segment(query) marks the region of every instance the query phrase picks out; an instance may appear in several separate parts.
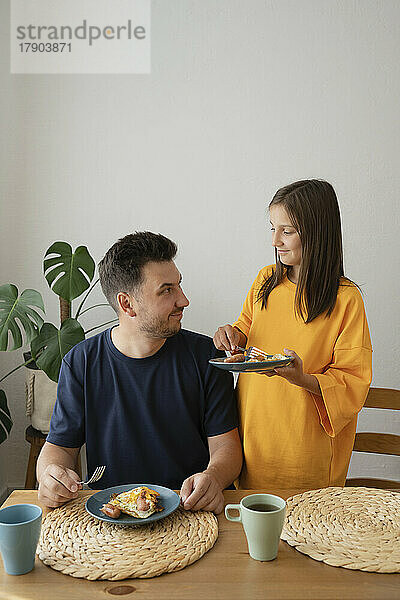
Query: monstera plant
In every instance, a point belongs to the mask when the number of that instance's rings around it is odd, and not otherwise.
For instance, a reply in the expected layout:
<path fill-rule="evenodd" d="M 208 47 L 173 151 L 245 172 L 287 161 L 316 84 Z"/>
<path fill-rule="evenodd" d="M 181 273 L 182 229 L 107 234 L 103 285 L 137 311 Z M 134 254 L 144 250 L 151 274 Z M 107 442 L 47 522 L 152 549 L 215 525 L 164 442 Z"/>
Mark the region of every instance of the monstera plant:
<path fill-rule="evenodd" d="M 100 327 L 116 321 L 114 319 L 85 331 L 77 319 L 82 315 L 95 307 L 109 306 L 105 303 L 93 305 L 83 310 L 84 305 L 89 295 L 99 280 L 93 281 L 95 272 L 95 263 L 86 246 L 80 246 L 74 251 L 67 242 L 54 242 L 46 252 L 43 265 L 44 274 L 48 284 L 59 298 L 60 312 L 60 327 L 44 321 L 41 313 L 45 314 L 45 308 L 41 294 L 37 290 L 26 289 L 20 295 L 16 286 L 12 284 L 0 285 L 0 351 L 14 351 L 26 344 L 30 346 L 30 354 L 25 354 L 26 360 L 1 378 L 0 382 L 20 368 L 35 362 L 38 368 L 43 370 L 50 379 L 57 382 L 63 356 L 74 346 L 85 338 L 86 334 Z M 6 439 L 12 427 L 12 419 L 4 390 L 0 389 L 0 444 Z M 77 309 L 72 317 L 72 301 L 86 292 Z"/>

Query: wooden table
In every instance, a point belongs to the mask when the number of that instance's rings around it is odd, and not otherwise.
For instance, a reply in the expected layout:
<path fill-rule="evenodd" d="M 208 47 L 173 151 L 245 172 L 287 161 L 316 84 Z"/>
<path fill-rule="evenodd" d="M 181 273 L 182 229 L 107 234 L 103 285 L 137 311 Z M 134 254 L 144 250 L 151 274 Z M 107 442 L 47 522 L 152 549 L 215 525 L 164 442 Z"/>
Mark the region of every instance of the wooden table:
<path fill-rule="evenodd" d="M 400 574 L 377 574 L 332 567 L 303 555 L 284 542 L 280 542 L 278 558 L 270 562 L 258 562 L 249 557 L 242 525 L 225 520 L 224 515 L 219 515 L 219 537 L 214 547 L 200 560 L 181 571 L 150 579 L 130 579 L 117 582 L 105 581 L 89 581 L 68 576 L 46 567 L 37 557 L 35 568 L 32 572 L 21 576 L 6 575 L 0 560 L 0 598 L 6 600 L 85 600 L 119 597 L 133 599 L 170 600 L 225 600 L 269 600 L 324 599 L 378 600 L 400 598 Z M 19 503 L 38 503 L 36 491 L 25 490 L 13 492 L 3 506 Z M 237 503 L 248 491 L 225 491 L 226 503 Z M 285 498 L 302 490 L 275 490 L 273 493 Z M 94 491 L 87 491 L 80 494 L 89 495 Z"/>

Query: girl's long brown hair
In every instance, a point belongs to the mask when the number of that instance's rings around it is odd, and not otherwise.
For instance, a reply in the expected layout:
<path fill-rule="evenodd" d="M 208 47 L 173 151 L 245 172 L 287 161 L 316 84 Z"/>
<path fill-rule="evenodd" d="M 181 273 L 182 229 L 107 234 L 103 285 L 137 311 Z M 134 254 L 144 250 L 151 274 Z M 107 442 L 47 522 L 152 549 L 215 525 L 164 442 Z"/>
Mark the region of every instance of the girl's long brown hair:
<path fill-rule="evenodd" d="M 321 180 L 304 180 L 293 183 L 278 190 L 274 196 L 269 206 L 280 204 L 284 207 L 300 237 L 302 248 L 302 256 L 295 296 L 295 310 L 307 324 L 325 311 L 328 318 L 335 305 L 339 285 L 352 285 L 351 281 L 344 277 L 341 223 L 340 214 L 336 194 L 331 184 Z M 276 267 L 264 282 L 258 293 L 257 300 L 262 302 L 262 308 L 266 308 L 269 295 L 275 287 L 281 283 L 290 269 L 280 261 L 276 248 L 275 249 Z"/>

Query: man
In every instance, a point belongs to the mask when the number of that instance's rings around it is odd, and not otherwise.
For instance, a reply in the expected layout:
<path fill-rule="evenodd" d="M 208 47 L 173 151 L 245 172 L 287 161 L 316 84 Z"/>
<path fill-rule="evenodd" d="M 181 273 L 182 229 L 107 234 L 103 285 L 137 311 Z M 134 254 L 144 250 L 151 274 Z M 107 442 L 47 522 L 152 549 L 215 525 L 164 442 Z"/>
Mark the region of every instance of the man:
<path fill-rule="evenodd" d="M 181 276 L 173 261 L 177 251 L 176 244 L 163 236 L 148 232 L 138 232 L 123 238 L 113 245 L 99 264 L 100 283 L 107 299 L 118 315 L 119 325 L 79 343 L 64 357 L 60 373 L 57 398 L 47 439 L 38 460 L 39 500 L 49 507 L 56 507 L 77 496 L 80 478 L 75 470 L 80 447 L 86 442 L 88 469 L 90 475 L 98 464 L 108 466 L 100 483 L 102 488 L 127 483 L 160 484 L 180 491 L 182 504 L 185 509 L 221 512 L 224 505 L 222 492 L 239 474 L 242 463 L 242 453 L 237 428 L 237 418 L 233 392 L 232 376 L 211 366 L 208 362 L 216 353 L 211 338 L 181 329 L 183 310 L 190 304 L 181 287 Z"/>

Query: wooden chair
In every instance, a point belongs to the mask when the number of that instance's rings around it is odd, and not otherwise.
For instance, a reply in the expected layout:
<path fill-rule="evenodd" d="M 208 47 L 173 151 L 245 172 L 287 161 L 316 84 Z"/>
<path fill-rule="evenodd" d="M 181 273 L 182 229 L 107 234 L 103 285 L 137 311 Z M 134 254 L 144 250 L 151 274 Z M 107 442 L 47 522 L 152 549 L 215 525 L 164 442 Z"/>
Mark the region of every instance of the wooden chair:
<path fill-rule="evenodd" d="M 353 451 L 400 456 L 400 435 L 381 433 L 360 432 L 356 434 Z M 400 390 L 395 389 L 375 388 L 370 388 L 364 407 L 383 409 L 400 410 Z M 391 480 L 368 478 L 352 478 L 346 480 L 345 487 L 355 487 L 359 486 L 368 487 L 373 487 L 385 489 L 396 489 L 400 488 L 400 482 Z"/>
<path fill-rule="evenodd" d="M 46 441 L 47 435 L 38 430 L 34 429 L 31 425 L 27 427 L 25 434 L 26 441 L 31 445 L 26 473 L 25 485 L 25 489 L 36 489 L 37 484 L 36 473 L 36 466 L 38 457 L 42 447 Z M 78 473 L 80 476 L 82 471 L 80 456 L 78 456 L 78 463 L 77 467 Z"/>

